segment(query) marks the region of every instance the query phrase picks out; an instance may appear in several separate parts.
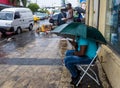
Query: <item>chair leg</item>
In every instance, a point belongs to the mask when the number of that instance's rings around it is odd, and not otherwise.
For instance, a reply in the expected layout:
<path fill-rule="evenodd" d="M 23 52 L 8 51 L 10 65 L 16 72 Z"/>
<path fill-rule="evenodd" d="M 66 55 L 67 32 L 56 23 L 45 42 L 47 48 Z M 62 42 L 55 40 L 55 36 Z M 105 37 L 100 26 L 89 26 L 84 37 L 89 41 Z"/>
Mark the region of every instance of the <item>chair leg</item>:
<path fill-rule="evenodd" d="M 100 84 L 98 78 L 95 72 L 90 68 L 89 70 L 94 74 L 95 78 L 92 76 L 87 72 L 86 73 L 89 77 L 95 81 L 99 86 Z M 85 71 L 81 66 L 81 68 L 85 73 Z"/>
<path fill-rule="evenodd" d="M 88 70 L 90 66 L 89 65 L 85 71 L 81 66 L 79 66 L 82 71 L 83 69 L 84 74 L 82 75 L 80 79 L 76 85 L 77 87 L 79 84 L 82 80 Z"/>
<path fill-rule="evenodd" d="M 91 69 L 89 69 L 89 67 L 85 70 L 86 69 L 83 69 L 80 65 L 79 67 L 84 73 L 76 85 L 77 86 L 78 86 L 80 82 L 81 82 L 83 78 L 86 74 L 99 85 L 100 85 L 98 78 L 95 72 Z M 88 70 L 88 69 L 95 75 L 95 78 L 92 76 L 87 72 Z"/>
<path fill-rule="evenodd" d="M 95 79 L 97 80 L 93 80 L 99 85 L 100 85 L 97 74 L 90 68 L 89 70 L 95 75 Z"/>

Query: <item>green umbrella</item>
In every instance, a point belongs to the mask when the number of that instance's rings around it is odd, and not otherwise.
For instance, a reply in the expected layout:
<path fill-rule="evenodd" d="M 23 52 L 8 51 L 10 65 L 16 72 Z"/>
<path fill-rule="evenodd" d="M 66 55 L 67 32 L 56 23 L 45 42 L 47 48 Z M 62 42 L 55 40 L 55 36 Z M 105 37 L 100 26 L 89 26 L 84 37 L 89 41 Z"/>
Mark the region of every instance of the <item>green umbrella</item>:
<path fill-rule="evenodd" d="M 105 39 L 101 33 L 102 32 L 98 31 L 99 30 L 93 27 L 89 26 L 88 26 L 84 24 L 75 22 L 73 22 L 68 24 L 64 24 L 60 26 L 59 26 L 52 31 L 54 33 L 59 34 L 63 34 L 61 35 L 65 34 L 68 35 L 81 36 L 85 38 L 91 39 L 96 41 L 97 42 L 104 44 L 108 44 L 107 43 Z"/>

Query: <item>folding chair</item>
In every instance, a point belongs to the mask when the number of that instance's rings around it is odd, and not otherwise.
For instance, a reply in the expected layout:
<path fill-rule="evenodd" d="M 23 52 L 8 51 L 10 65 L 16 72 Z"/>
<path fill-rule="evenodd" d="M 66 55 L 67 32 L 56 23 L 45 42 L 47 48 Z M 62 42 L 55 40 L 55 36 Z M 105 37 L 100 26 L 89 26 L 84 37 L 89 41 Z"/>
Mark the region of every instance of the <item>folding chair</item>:
<path fill-rule="evenodd" d="M 95 72 L 96 71 L 93 71 L 90 67 L 94 65 L 94 61 L 95 61 L 99 52 L 101 48 L 101 44 L 100 46 L 99 44 L 98 49 L 96 52 L 96 54 L 92 60 L 89 64 L 83 64 L 79 65 L 81 64 L 76 65 L 78 69 L 79 70 L 83 71 L 83 73 L 78 82 L 76 85 L 77 87 L 79 84 L 82 80 L 86 74 L 99 85 L 100 85 L 97 75 Z M 88 69 L 89 70 L 93 73 L 95 77 L 94 77 L 88 73 Z M 84 68 L 85 66 L 86 68 L 87 69 Z"/>

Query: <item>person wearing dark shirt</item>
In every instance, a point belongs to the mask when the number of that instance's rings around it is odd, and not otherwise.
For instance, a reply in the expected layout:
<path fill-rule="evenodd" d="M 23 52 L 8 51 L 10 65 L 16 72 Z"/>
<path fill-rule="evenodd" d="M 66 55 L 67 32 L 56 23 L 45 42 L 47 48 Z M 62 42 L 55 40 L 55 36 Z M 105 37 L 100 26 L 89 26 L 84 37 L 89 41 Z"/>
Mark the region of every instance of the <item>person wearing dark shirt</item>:
<path fill-rule="evenodd" d="M 61 9 L 61 12 L 58 16 L 58 26 L 62 24 L 66 23 L 66 21 L 62 19 L 66 18 L 66 16 L 65 9 Z"/>

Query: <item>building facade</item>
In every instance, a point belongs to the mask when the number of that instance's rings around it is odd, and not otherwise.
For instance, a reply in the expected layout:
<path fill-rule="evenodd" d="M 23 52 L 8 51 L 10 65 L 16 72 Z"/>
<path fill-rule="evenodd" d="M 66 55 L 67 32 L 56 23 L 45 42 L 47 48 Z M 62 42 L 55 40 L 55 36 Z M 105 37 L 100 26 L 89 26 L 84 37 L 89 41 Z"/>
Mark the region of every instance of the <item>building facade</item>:
<path fill-rule="evenodd" d="M 2 9 L 7 7 L 11 7 L 12 5 L 10 2 L 10 0 L 0 0 L 0 10 L 2 10 Z"/>
<path fill-rule="evenodd" d="M 113 88 L 120 88 L 120 78 L 119 80 L 120 74 L 120 43 L 120 0 L 87 0 L 87 4 L 86 19 L 86 24 L 96 27 L 103 34 L 106 39 L 108 43 L 107 45 L 102 45 L 102 47 L 101 51 L 99 55 L 99 59 L 104 70 L 110 83 Z"/>
<path fill-rule="evenodd" d="M 11 5 L 9 0 L 0 0 L 0 4 Z"/>

